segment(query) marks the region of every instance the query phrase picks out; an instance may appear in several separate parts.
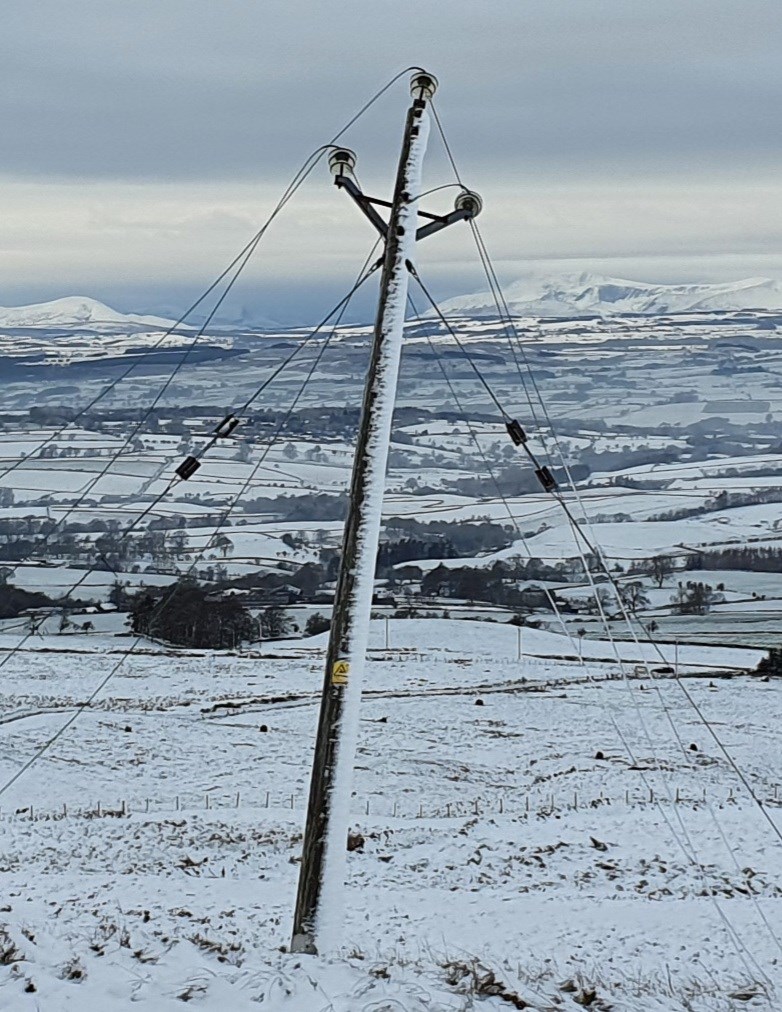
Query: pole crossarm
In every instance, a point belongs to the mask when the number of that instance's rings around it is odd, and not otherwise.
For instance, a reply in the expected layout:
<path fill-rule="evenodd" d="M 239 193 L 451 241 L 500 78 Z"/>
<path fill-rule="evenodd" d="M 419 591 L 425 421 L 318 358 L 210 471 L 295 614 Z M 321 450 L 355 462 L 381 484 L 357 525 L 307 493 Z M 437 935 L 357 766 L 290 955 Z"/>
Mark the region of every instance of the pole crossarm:
<path fill-rule="evenodd" d="M 415 241 L 419 241 L 460 221 L 471 220 L 481 211 L 480 197 L 464 189 L 457 199 L 457 207 L 446 215 L 439 215 L 418 210 L 419 217 L 427 218 L 430 222 L 417 228 Z M 387 236 L 388 224 L 378 212 L 376 206 L 393 208 L 392 202 L 366 195 L 352 177 L 342 172 L 335 176 L 334 182 L 337 187 L 346 191 L 384 240 Z"/>
<path fill-rule="evenodd" d="M 383 239 L 387 238 L 388 225 L 375 208 L 374 204 L 391 207 L 390 202 L 366 196 L 353 179 L 346 175 L 342 174 L 335 177 L 335 185 L 344 190 L 349 194 L 362 212 L 374 226 Z"/>
<path fill-rule="evenodd" d="M 457 222 L 465 220 L 470 220 L 475 216 L 475 212 L 466 208 L 459 208 L 444 216 L 431 216 L 433 220 L 417 229 L 416 240 L 419 241 Z"/>

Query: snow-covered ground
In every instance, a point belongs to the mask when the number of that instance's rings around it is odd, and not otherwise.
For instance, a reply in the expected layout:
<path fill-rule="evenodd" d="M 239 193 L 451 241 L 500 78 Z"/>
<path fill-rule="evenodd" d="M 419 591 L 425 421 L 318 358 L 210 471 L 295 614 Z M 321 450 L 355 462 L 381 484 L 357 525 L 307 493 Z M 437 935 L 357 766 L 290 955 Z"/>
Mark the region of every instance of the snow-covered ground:
<path fill-rule="evenodd" d="M 779 1007 L 757 990 L 779 982 L 777 937 L 782 933 L 780 842 L 673 680 L 633 672 L 625 683 L 616 664 L 517 657 L 517 630 L 488 623 L 400 621 L 374 626 L 356 763 L 342 943 L 317 957 L 287 955 L 323 660 L 321 639 L 267 645 L 265 657 L 166 652 L 151 645 L 123 660 L 121 641 L 104 636 L 47 637 L 3 664 L 1 772 L 7 778 L 35 753 L 118 662 L 123 662 L 93 704 L 0 799 L 3 960 L 0 1006 L 11 1009 L 178 1009 L 185 1003 L 211 1010 L 263 1008 L 283 1012 L 424 1012 L 486 1008 L 657 1010 L 719 1010 Z M 777 730 L 782 713 L 779 685 L 739 675 L 727 680 L 709 675 L 683 683 L 776 823 L 780 769 Z M 743 667 L 755 660 L 754 652 L 709 651 L 700 662 Z M 554 634 L 524 629 L 524 653 L 548 652 Z"/>
<path fill-rule="evenodd" d="M 658 623 L 659 649 L 634 643 L 618 620 L 615 649 L 595 616 L 566 614 L 570 637 L 547 612 L 529 616 L 544 628 L 510 626 L 499 605 L 484 610 L 501 622 L 398 620 L 373 624 L 357 754 L 344 934 L 338 950 L 315 958 L 287 954 L 326 637 L 272 642 L 239 656 L 131 645 L 123 615 L 94 609 L 72 618 L 93 627 L 58 634 L 59 612 L 29 636 L 29 615 L 0 622 L 0 788 L 62 728 L 62 734 L 0 798 L 0 1009 L 271 1009 L 286 1012 L 424 1012 L 518 1008 L 690 1012 L 781 1007 L 780 987 L 780 686 L 746 674 L 780 635 L 780 574 L 705 569 L 640 580 L 649 599 L 638 618 Z M 518 327 L 570 461 L 587 465 L 573 512 L 628 581 L 630 567 L 660 553 L 684 562 L 696 546 L 778 547 L 782 538 L 775 495 L 780 485 L 778 314 L 696 313 L 675 317 L 521 321 Z M 131 423 L 108 415 L 61 432 L 41 406 L 86 405 L 100 388 L 67 363 L 93 363 L 156 346 L 164 322 L 121 320 L 97 333 L 75 320 L 67 338 L 46 331 L 4 334 L 0 351 L 24 358 L 39 352 L 63 368 L 53 387 L 19 371 L 7 385 L 0 448 L 6 519 L 17 521 L 13 537 L 28 536 L 41 518 L 78 523 L 86 551 L 16 568 L 10 582 L 58 596 L 79 580 L 86 596 L 106 601 L 115 576 L 77 568 L 100 533 L 132 523 L 164 491 L 179 461 L 202 447 L 230 398 L 241 404 L 279 361 L 285 334 L 252 337 L 247 357 L 178 373 L 156 420 L 129 439 Z M 194 561 L 236 574 L 314 561 L 339 541 L 341 521 L 312 515 L 311 499 L 345 491 L 352 458 L 351 426 L 319 414 L 324 405 L 355 406 L 365 362 L 367 328 L 344 328 L 323 358 L 329 372 L 299 402 L 309 410 L 267 455 L 268 426 L 212 448 L 192 480 L 172 486 L 148 518 L 181 518 L 185 546 L 159 559 L 136 555 L 120 578 L 131 587 L 167 582 Z M 458 419 L 453 396 L 429 350 L 430 321 L 410 326 L 398 403 L 443 413 L 395 430 L 384 516 L 506 525 L 511 547 L 446 564 L 484 567 L 506 558 L 574 559 L 579 550 L 555 500 L 518 481 L 528 464 L 510 445 L 501 418 L 445 333 L 433 334 L 472 425 Z M 459 322 L 462 339 L 541 454 L 543 432 L 524 404 L 503 327 L 476 318 Z M 679 578 L 725 585 L 709 615 L 677 615 L 669 603 Z M 110 403 L 141 411 L 162 386 L 151 365 L 120 384 Z M 708 292 L 631 291 L 617 308 L 634 312 L 663 298 L 744 297 L 748 291 Z M 282 411 L 307 371 L 301 360 L 252 410 Z M 210 546 L 213 521 L 236 495 L 241 499 L 222 547 Z M 583 605 L 587 587 L 573 567 L 563 567 L 562 596 Z M 275 498 L 310 499 L 309 519 L 284 520 Z M 756 493 L 749 505 L 717 510 L 714 496 L 721 491 Z M 586 278 L 582 305 L 593 309 L 602 292 Z M 432 608 L 457 614 L 461 603 L 448 599 Z M 167 419 L 168 398 L 189 413 Z M 171 349 L 191 339 L 180 334 L 160 346 Z M 505 501 L 489 470 L 504 475 Z M 214 420 L 193 406 L 216 404 Z"/>

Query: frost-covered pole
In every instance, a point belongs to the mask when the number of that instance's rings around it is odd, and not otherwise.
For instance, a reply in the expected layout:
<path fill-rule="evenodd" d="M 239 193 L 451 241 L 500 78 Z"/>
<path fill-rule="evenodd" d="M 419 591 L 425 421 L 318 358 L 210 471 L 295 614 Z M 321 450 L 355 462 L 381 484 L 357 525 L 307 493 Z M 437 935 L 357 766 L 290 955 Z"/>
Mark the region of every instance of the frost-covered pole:
<path fill-rule="evenodd" d="M 421 191 L 422 164 L 430 125 L 426 108 L 437 84 L 430 74 L 416 73 L 411 82 L 413 101 L 408 113 L 387 230 L 376 324 L 363 401 L 327 656 L 309 799 L 291 947 L 294 952 L 314 953 L 337 942 L 342 915 L 341 895 L 344 887 L 347 832 L 360 699 L 369 626 L 389 442 L 401 352 L 409 275 L 406 261 L 413 261 L 417 226 L 417 199 Z"/>

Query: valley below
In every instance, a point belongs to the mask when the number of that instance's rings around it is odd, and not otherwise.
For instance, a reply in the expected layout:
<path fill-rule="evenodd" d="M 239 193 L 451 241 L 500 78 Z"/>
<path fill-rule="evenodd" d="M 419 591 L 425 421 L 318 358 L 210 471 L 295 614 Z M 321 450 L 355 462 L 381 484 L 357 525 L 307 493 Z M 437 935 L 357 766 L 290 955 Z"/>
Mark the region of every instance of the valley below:
<path fill-rule="evenodd" d="M 705 1012 L 778 1007 L 782 924 L 779 719 L 782 664 L 782 313 L 736 310 L 517 319 L 514 332 L 479 314 L 449 318 L 458 340 L 427 316 L 408 323 L 390 454 L 351 811 L 344 933 L 332 951 L 308 958 L 287 952 L 327 638 L 370 332 L 349 325 L 326 333 L 243 329 L 167 335 L 156 322 L 27 329 L 0 332 L 0 358 L 8 361 L 0 423 L 0 801 L 2 906 L 0 1007 L 16 1009 L 263 1009 L 299 1012 L 420 1012 L 497 1009 Z M 163 615 L 174 584 L 201 595 L 218 620 L 210 644 Z M 552 495 L 506 427 L 514 418 L 557 484 Z M 184 481 L 176 470 L 190 456 L 200 465 Z M 221 423 L 235 414 L 238 426 L 222 436 Z"/>

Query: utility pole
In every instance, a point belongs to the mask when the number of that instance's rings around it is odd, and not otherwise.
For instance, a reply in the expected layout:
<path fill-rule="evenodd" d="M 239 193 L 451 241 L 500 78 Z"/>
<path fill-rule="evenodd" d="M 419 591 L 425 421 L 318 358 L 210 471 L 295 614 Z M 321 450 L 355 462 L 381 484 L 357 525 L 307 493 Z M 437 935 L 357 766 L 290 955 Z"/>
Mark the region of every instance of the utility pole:
<path fill-rule="evenodd" d="M 417 241 L 457 221 L 471 219 L 481 211 L 480 197 L 464 189 L 456 199 L 454 211 L 444 216 L 422 213 L 429 223 L 417 227 L 417 201 L 422 189 L 422 166 L 429 129 L 427 105 L 438 85 L 433 75 L 421 71 L 411 77 L 412 104 L 408 110 L 392 202 L 364 196 L 352 175 L 356 155 L 347 149 L 334 149 L 329 160 L 336 185 L 348 193 L 385 241 L 379 299 L 370 361 L 366 379 L 330 633 L 313 764 L 291 946 L 292 952 L 316 954 L 329 930 L 336 931 L 344 885 L 348 820 L 361 690 L 369 626 L 388 451 L 402 345 L 408 283 Z M 376 207 L 390 208 L 387 224 Z"/>

